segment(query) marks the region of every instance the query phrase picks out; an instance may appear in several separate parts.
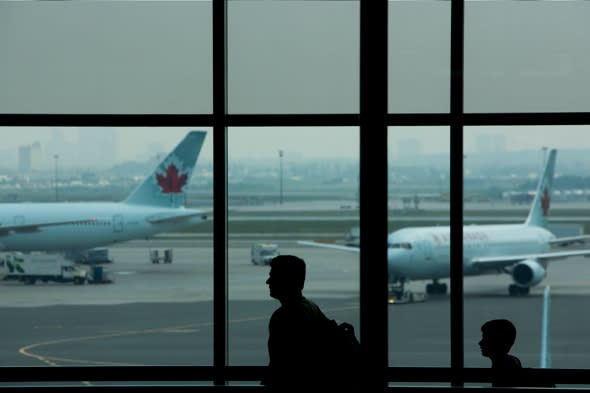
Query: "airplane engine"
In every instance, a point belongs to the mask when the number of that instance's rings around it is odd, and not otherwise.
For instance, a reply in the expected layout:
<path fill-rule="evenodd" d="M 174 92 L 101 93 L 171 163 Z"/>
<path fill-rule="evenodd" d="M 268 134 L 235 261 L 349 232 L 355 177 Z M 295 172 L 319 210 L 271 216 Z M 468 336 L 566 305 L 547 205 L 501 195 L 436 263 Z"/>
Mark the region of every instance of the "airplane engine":
<path fill-rule="evenodd" d="M 513 266 L 512 273 L 512 278 L 516 284 L 522 287 L 531 287 L 536 285 L 540 283 L 546 276 L 546 271 L 544 267 L 535 260 L 526 259 Z"/>

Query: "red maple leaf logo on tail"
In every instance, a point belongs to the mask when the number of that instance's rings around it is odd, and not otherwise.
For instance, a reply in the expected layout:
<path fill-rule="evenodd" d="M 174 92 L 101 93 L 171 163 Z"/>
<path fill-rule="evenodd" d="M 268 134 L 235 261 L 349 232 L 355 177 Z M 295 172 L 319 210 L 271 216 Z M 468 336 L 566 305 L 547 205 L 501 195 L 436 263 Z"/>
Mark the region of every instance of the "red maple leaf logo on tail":
<path fill-rule="evenodd" d="M 164 175 L 156 174 L 156 179 L 163 193 L 182 193 L 182 187 L 186 184 L 187 180 L 187 173 L 183 174 L 179 176 L 178 169 L 175 165 L 171 164 L 167 167 Z"/>
<path fill-rule="evenodd" d="M 543 216 L 548 216 L 549 212 L 550 202 L 550 196 L 547 187 L 545 187 L 541 199 L 541 205 L 543 212 Z"/>

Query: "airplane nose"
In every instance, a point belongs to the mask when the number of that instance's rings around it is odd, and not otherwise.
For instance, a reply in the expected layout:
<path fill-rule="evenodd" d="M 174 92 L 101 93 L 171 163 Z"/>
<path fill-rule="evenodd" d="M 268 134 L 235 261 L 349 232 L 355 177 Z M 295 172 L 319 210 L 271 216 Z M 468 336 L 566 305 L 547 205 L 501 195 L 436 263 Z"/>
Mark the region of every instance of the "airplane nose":
<path fill-rule="evenodd" d="M 403 267 L 407 262 L 407 258 L 406 253 L 402 252 L 398 249 L 388 249 L 388 270 L 390 274 L 399 275 L 403 269 Z"/>

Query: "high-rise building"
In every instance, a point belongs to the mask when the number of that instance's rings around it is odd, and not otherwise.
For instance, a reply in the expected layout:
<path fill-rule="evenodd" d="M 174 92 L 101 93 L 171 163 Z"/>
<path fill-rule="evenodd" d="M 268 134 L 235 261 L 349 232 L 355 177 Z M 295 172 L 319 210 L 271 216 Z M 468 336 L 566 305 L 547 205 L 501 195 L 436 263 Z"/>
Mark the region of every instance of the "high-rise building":
<path fill-rule="evenodd" d="M 30 144 L 30 169 L 34 171 L 42 170 L 42 150 L 41 145 L 39 141 L 35 141 L 31 146 Z"/>
<path fill-rule="evenodd" d="M 88 167 L 103 168 L 111 165 L 118 160 L 119 155 L 118 144 L 118 131 L 113 128 L 80 128 L 78 131 L 77 162 L 80 167 Z"/>
<path fill-rule="evenodd" d="M 18 172 L 21 174 L 29 174 L 32 168 L 31 145 L 22 145 L 24 146 L 19 146 L 18 151 Z"/>

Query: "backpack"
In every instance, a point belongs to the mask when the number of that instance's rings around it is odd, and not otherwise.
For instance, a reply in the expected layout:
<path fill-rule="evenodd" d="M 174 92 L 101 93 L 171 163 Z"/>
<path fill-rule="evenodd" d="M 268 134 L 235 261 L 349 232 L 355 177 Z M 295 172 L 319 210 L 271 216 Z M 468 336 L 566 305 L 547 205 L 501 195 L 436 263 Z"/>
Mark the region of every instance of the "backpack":
<path fill-rule="evenodd" d="M 345 322 L 339 323 L 333 319 L 325 319 L 323 338 L 323 345 L 325 353 L 325 369 L 332 378 L 332 383 L 337 382 L 348 388 L 359 385 L 362 373 L 362 366 L 361 345 L 355 334 L 354 327 L 350 324 Z"/>

